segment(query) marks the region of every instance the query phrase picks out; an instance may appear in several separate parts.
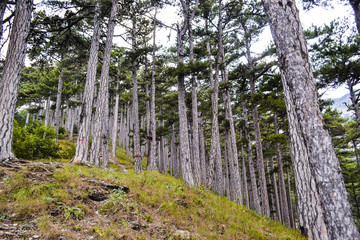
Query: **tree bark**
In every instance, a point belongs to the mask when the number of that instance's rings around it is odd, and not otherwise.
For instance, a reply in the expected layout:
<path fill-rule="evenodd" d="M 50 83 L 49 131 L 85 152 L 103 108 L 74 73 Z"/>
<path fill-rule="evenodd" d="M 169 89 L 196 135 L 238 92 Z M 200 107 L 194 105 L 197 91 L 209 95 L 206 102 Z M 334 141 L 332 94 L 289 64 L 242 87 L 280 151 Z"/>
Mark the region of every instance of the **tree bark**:
<path fill-rule="evenodd" d="M 355 18 L 355 22 L 357 27 L 358 33 L 359 35 L 360 33 L 360 0 L 349 0 L 350 4 L 352 7 L 354 12 Z"/>
<path fill-rule="evenodd" d="M 173 165 L 173 176 L 176 178 L 180 177 L 179 176 L 179 167 L 177 155 L 178 155 L 177 152 L 175 133 L 175 129 L 174 124 L 175 126 L 174 122 L 171 126 L 171 154 Z"/>
<path fill-rule="evenodd" d="M 248 161 L 250 177 L 251 189 L 251 194 L 252 192 L 250 204 L 254 209 L 257 213 L 261 213 L 261 209 L 259 200 L 258 193 L 256 178 L 255 172 L 252 155 L 252 149 L 250 135 L 248 128 L 249 128 L 248 119 L 247 108 L 245 103 L 243 103 L 243 113 L 245 125 L 244 127 L 245 135 L 247 142 L 247 149 Z"/>
<path fill-rule="evenodd" d="M 116 25 L 116 16 L 118 4 L 118 0 L 112 0 L 112 6 L 109 21 L 103 61 L 98 98 L 96 111 L 95 116 L 95 124 L 93 134 L 93 139 L 90 154 L 90 162 L 98 166 L 102 165 L 108 167 L 108 152 L 105 152 L 109 143 L 109 133 L 108 124 L 109 119 L 108 110 L 109 106 L 108 101 L 109 101 L 108 97 L 109 95 L 108 91 L 109 79 L 109 72 L 111 51 L 115 25 Z M 100 153 L 101 149 L 103 151 L 102 161 L 100 164 Z"/>
<path fill-rule="evenodd" d="M 46 128 L 49 124 L 50 116 L 51 98 L 49 95 L 46 102 L 45 118 L 44 121 L 44 125 Z"/>
<path fill-rule="evenodd" d="M 355 94 L 354 89 L 354 84 L 349 80 L 347 80 L 347 83 L 350 95 L 351 102 L 354 109 L 355 117 L 358 128 L 359 132 L 360 130 L 360 107 L 358 102 L 357 97 Z"/>
<path fill-rule="evenodd" d="M 112 138 L 112 158 L 114 159 L 116 158 L 117 144 L 117 138 L 119 122 L 118 123 L 119 101 L 119 81 L 120 69 L 119 67 L 116 79 L 116 89 L 115 102 L 114 106 L 113 111 Z"/>
<path fill-rule="evenodd" d="M 244 150 L 243 144 L 241 144 L 241 150 L 242 164 L 243 188 L 244 196 L 245 200 L 245 204 L 247 208 L 250 208 L 250 204 L 248 188 L 247 175 L 246 166 Z M 241 127 L 240 132 L 240 139 L 244 138 L 243 137 L 243 130 Z"/>
<path fill-rule="evenodd" d="M 280 202 L 281 208 L 281 217 L 282 223 L 289 227 L 291 226 L 289 214 L 289 208 L 287 202 L 286 188 L 285 184 L 283 166 L 282 155 L 279 142 L 277 142 L 276 145 L 276 153 L 278 169 L 279 189 Z M 274 114 L 274 122 L 275 134 L 279 135 L 279 130 L 278 117 L 276 111 Z"/>
<path fill-rule="evenodd" d="M 157 10 L 155 10 L 154 22 L 153 31 L 153 39 L 152 60 L 152 67 L 151 88 L 150 113 L 150 118 L 149 137 L 150 139 L 148 148 L 149 150 L 147 161 L 147 170 L 154 171 L 158 170 L 157 169 L 155 149 L 156 149 L 156 116 L 155 107 L 156 109 L 155 102 L 155 90 L 156 92 L 155 83 L 156 85 L 155 78 L 155 63 L 156 41 L 156 16 Z"/>
<path fill-rule="evenodd" d="M 272 179 L 274 191 L 275 202 L 276 212 L 276 218 L 279 222 L 283 222 L 282 220 L 281 211 L 282 213 L 280 206 L 279 196 L 277 183 L 276 174 L 274 171 L 274 166 L 273 159 L 271 156 L 270 161 L 270 165 L 272 173 Z M 286 211 L 286 209 L 283 210 Z"/>
<path fill-rule="evenodd" d="M 75 156 L 72 160 L 73 163 L 87 162 L 88 160 L 89 144 L 91 123 L 92 121 L 92 108 L 94 99 L 95 91 L 96 75 L 98 59 L 100 36 L 99 4 L 96 4 L 95 7 L 94 23 L 94 27 L 90 50 L 90 56 L 88 62 L 86 80 L 82 104 L 80 108 L 79 125 Z"/>
<path fill-rule="evenodd" d="M 61 103 L 63 84 L 63 79 L 62 72 L 63 72 L 61 68 L 59 68 L 59 75 L 57 93 L 56 104 L 55 108 L 54 117 L 54 126 L 56 134 L 58 134 L 60 125 L 61 111 Z M 58 141 L 58 137 L 57 135 L 55 139 L 57 143 Z"/>
<path fill-rule="evenodd" d="M 200 150 L 200 155 L 201 173 L 201 185 L 202 183 L 205 187 L 206 181 L 206 150 L 204 133 L 203 124 L 203 119 L 201 116 L 199 119 L 199 132 Z"/>
<path fill-rule="evenodd" d="M 24 63 L 26 48 L 26 41 L 29 33 L 31 16 L 33 1 L 31 0 L 18 0 L 16 3 L 16 7 L 14 20 L 10 35 L 10 39 L 6 56 L 4 67 L 2 73 L 2 78 L 0 84 L 0 159 L 0 163 L 4 163 L 15 158 L 15 157 L 12 151 L 12 146 L 14 118 L 21 74 Z"/>
<path fill-rule="evenodd" d="M 317 91 L 309 60 L 306 42 L 299 18 L 299 14 L 294 1 L 290 0 L 284 1 L 264 0 L 264 5 L 276 47 L 281 73 L 288 116 L 292 150 L 294 157 L 294 170 L 298 200 L 300 227 L 305 235 L 313 239 L 359 239 L 360 235 L 353 219 L 347 194 L 339 163 L 332 144 L 330 135 L 325 128 L 318 101 Z"/>
<path fill-rule="evenodd" d="M 134 152 L 135 168 L 135 172 L 138 173 L 142 172 L 142 161 L 140 145 L 140 141 L 139 118 L 139 114 L 138 91 L 138 81 L 137 76 L 138 60 L 136 56 L 137 46 L 136 38 L 137 38 L 136 22 L 136 18 L 137 17 L 133 16 L 132 23 L 133 24 L 132 29 L 132 50 L 133 54 L 132 65 L 132 101 L 133 109 L 132 113 L 133 125 L 133 130 Z"/>
<path fill-rule="evenodd" d="M 7 0 L 1 0 L 0 3 L 0 43 L 2 43 L 3 30 L 3 21 L 4 15 L 6 8 L 7 4 Z"/>

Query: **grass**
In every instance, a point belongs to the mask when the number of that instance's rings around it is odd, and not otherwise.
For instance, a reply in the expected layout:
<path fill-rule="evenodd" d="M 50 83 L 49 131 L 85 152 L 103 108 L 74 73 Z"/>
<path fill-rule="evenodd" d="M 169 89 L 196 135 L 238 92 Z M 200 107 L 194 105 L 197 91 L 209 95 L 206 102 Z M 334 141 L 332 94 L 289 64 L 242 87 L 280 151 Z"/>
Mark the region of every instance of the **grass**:
<path fill-rule="evenodd" d="M 148 171 L 136 175 L 132 169 L 132 163 L 126 160 L 130 157 L 125 155 L 124 151 L 118 151 L 118 159 L 123 164 L 127 161 L 128 171 L 118 172 L 119 166 L 112 169 L 102 169 L 77 165 L 64 164 L 60 167 L 52 169 L 50 173 L 33 177 L 29 167 L 23 169 L 16 172 L 0 167 L 0 221 L 15 219 L 19 221 L 25 221 L 36 218 L 38 229 L 44 238 L 50 239 L 64 233 L 58 230 L 64 228 L 72 230 L 65 233 L 69 239 L 76 239 L 80 236 L 94 236 L 99 239 L 118 239 L 122 237 L 128 239 L 157 239 L 167 237 L 173 240 L 172 233 L 177 229 L 186 230 L 190 232 L 193 239 L 306 239 L 297 231 L 287 228 L 282 225 L 228 200 L 224 197 L 219 197 L 202 187 L 198 188 L 190 188 L 181 181 L 170 176 Z M 96 204 L 87 198 L 91 184 L 85 181 L 86 178 L 101 180 L 110 183 L 128 187 L 131 192 L 126 195 L 123 191 L 116 190 L 110 193 L 108 199 Z M 133 221 L 143 224 L 140 230 L 134 230 Z M 90 224 L 85 221 L 95 223 Z M 12 218 L 8 216 L 17 216 Z"/>

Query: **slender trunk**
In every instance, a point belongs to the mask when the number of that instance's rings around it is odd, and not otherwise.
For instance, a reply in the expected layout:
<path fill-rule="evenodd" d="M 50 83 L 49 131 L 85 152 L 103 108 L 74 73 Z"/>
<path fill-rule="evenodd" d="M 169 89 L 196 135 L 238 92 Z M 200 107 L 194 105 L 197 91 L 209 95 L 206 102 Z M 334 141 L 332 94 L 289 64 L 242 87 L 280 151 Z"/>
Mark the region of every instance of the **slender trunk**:
<path fill-rule="evenodd" d="M 349 80 L 347 80 L 347 83 L 350 94 L 350 98 L 352 103 L 352 105 L 354 109 L 355 117 L 359 132 L 360 130 L 360 108 L 357 97 L 354 90 L 354 84 Z"/>
<path fill-rule="evenodd" d="M 232 194 L 233 196 L 233 186 L 230 186 L 229 169 L 229 159 L 231 152 L 231 151 L 229 148 L 230 142 L 229 133 L 230 132 L 226 131 L 226 139 L 224 153 L 224 162 L 225 166 L 224 181 L 225 194 L 229 200 L 234 200 Z"/>
<path fill-rule="evenodd" d="M 358 153 L 356 140 L 352 140 L 352 142 L 356 158 L 357 164 L 357 165 L 360 171 L 360 160 L 359 153 Z"/>
<path fill-rule="evenodd" d="M 58 134 L 59 129 L 60 125 L 61 111 L 61 100 L 62 96 L 63 82 L 62 70 L 63 69 L 59 68 L 59 75 L 57 93 L 56 104 L 54 116 L 54 126 L 56 134 Z M 56 136 L 56 142 L 58 142 L 58 136 Z"/>
<path fill-rule="evenodd" d="M 178 178 L 179 176 L 179 170 L 177 154 L 176 144 L 175 131 L 174 122 L 171 126 L 171 154 L 173 165 L 173 174 L 175 178 Z"/>
<path fill-rule="evenodd" d="M 244 150 L 243 144 L 241 144 L 241 149 L 242 165 L 243 187 L 245 202 L 247 208 L 250 208 L 250 204 L 248 188 L 247 175 L 246 166 Z M 240 139 L 244 138 L 243 137 L 243 130 L 241 127 L 240 132 Z"/>
<path fill-rule="evenodd" d="M 138 88 L 137 70 L 138 68 L 138 61 L 136 57 L 137 45 L 136 40 L 137 36 L 136 23 L 136 18 L 137 17 L 133 16 L 132 23 L 133 24 L 132 29 L 132 51 L 134 55 L 134 57 L 132 60 L 132 85 L 133 83 L 132 90 L 132 96 L 133 112 L 132 116 L 133 122 L 133 126 L 134 130 L 133 133 L 134 149 L 135 171 L 136 173 L 140 173 L 142 170 L 142 161 L 140 145 L 140 138 L 139 121 L 139 117 Z"/>
<path fill-rule="evenodd" d="M 275 171 L 273 170 L 275 169 L 274 166 L 273 159 L 271 156 L 270 160 L 270 164 L 272 173 L 272 179 L 274 191 L 275 201 L 276 213 L 276 217 L 278 221 L 282 222 L 282 220 L 280 204 L 278 190 L 276 175 Z"/>
<path fill-rule="evenodd" d="M 206 183 L 206 150 L 204 134 L 203 123 L 203 119 L 204 118 L 200 117 L 199 122 L 199 132 L 200 150 L 200 155 L 201 173 L 201 184 L 205 185 Z"/>
<path fill-rule="evenodd" d="M 89 142 L 91 125 L 92 121 L 92 109 L 94 98 L 95 92 L 96 72 L 97 68 L 99 47 L 100 37 L 100 20 L 98 19 L 99 15 L 99 6 L 97 3 L 95 6 L 94 27 L 90 50 L 90 56 L 88 62 L 86 79 L 85 88 L 83 96 L 83 101 L 80 109 L 78 133 L 75 156 L 72 160 L 73 163 L 87 162 L 88 158 Z"/>
<path fill-rule="evenodd" d="M 6 8 L 7 4 L 7 0 L 2 0 L 0 3 L 0 43 L 2 43 L 3 30 L 3 21 L 4 15 Z"/>
<path fill-rule="evenodd" d="M 44 121 L 44 125 L 46 128 L 49 124 L 50 116 L 51 98 L 50 95 L 47 99 L 46 104 L 45 117 Z"/>
<path fill-rule="evenodd" d="M 259 121 L 259 117 L 257 103 L 255 102 L 252 107 L 254 127 L 255 134 L 257 163 L 257 168 L 259 173 L 259 177 L 260 193 L 262 205 L 261 204 L 262 209 L 262 213 L 267 216 L 270 216 L 270 211 L 268 195 L 266 180 L 265 174 L 263 152 L 262 146 L 261 133 Z M 251 46 L 249 41 L 247 38 L 246 42 L 247 58 L 249 70 L 253 72 L 253 60 L 251 54 Z M 254 76 L 250 76 L 250 87 L 251 97 L 255 97 L 256 93 Z"/>
<path fill-rule="evenodd" d="M 112 135 L 112 158 L 114 159 L 116 158 L 117 142 L 117 137 L 119 122 L 118 123 L 119 101 L 119 81 L 120 69 L 119 67 L 116 81 L 116 91 L 115 102 L 113 110 L 113 114 Z"/>
<path fill-rule="evenodd" d="M 294 168 L 299 211 L 300 225 L 304 234 L 314 239 L 360 239 L 360 235 L 353 218 L 339 162 L 336 156 L 329 132 L 325 129 L 323 118 L 320 112 L 317 91 L 308 56 L 307 46 L 299 18 L 299 14 L 294 0 L 278 1 L 264 0 L 265 9 L 276 46 L 282 78 L 286 105 L 287 109 L 294 162 Z"/>
<path fill-rule="evenodd" d="M 109 98 L 108 100 L 109 92 L 108 94 L 109 72 L 111 51 L 113 38 L 114 30 L 116 23 L 116 17 L 118 2 L 117 0 L 113 0 L 112 5 L 109 21 L 103 61 L 98 98 L 96 111 L 95 116 L 95 124 L 93 134 L 93 139 L 90 154 L 90 162 L 96 165 L 100 166 L 100 150 L 103 151 L 102 161 L 102 165 L 106 165 L 108 168 L 108 159 L 106 159 L 108 156 L 108 152 L 103 152 L 107 149 L 109 136 L 108 121 L 109 118 L 108 113 L 109 103 L 108 105 Z"/>
<path fill-rule="evenodd" d="M 253 162 L 252 151 L 251 140 L 250 138 L 248 119 L 246 104 L 244 102 L 243 105 L 243 113 L 245 125 L 244 132 L 245 130 L 245 135 L 247 142 L 247 149 L 248 161 L 250 177 L 251 187 L 252 196 L 251 197 L 252 200 L 250 205 L 252 206 L 257 213 L 261 213 L 261 209 L 259 199 L 257 185 L 255 171 Z"/>
<path fill-rule="evenodd" d="M 29 107 L 27 110 L 27 113 L 25 122 L 25 126 L 27 126 L 29 124 L 30 120 L 30 110 L 32 106 L 32 102 L 30 102 Z"/>
<path fill-rule="evenodd" d="M 150 112 L 150 131 L 149 151 L 147 161 L 147 169 L 151 171 L 155 171 L 157 170 L 155 153 L 156 145 L 156 128 L 155 97 L 155 90 L 156 92 L 155 83 L 155 63 L 156 41 L 156 21 L 154 21 L 153 37 L 152 66 L 151 88 Z M 154 19 L 156 19 L 156 15 L 157 11 L 155 9 L 155 14 Z"/>
<path fill-rule="evenodd" d="M 360 0 L 349 0 L 350 4 L 352 7 L 354 12 L 355 18 L 355 22 L 357 27 L 358 33 L 359 35 L 360 33 Z"/>
<path fill-rule="evenodd" d="M 289 213 L 290 223 L 291 227 L 294 228 L 296 227 L 294 213 L 295 212 L 293 208 L 293 203 L 291 195 L 291 189 L 290 178 L 289 169 L 287 169 L 287 197 L 289 209 Z"/>
<path fill-rule="evenodd" d="M 279 189 L 280 198 L 281 212 L 281 217 L 282 223 L 289 227 L 291 226 L 289 214 L 289 208 L 287 203 L 287 199 L 285 182 L 284 177 L 283 164 L 282 155 L 279 142 L 277 142 L 276 145 L 276 153 L 278 169 Z M 279 135 L 279 130 L 278 117 L 275 111 L 274 116 L 274 122 L 275 134 Z"/>

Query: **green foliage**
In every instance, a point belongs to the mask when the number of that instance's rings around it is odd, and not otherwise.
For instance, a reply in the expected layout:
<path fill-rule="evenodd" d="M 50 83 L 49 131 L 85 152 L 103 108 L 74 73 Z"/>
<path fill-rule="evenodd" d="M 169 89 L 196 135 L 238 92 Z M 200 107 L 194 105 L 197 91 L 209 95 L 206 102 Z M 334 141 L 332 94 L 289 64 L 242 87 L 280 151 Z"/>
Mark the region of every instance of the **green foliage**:
<path fill-rule="evenodd" d="M 42 158 L 60 158 L 59 152 L 60 148 L 58 144 L 54 141 L 55 135 L 54 128 L 50 127 L 46 127 L 37 121 L 31 123 L 25 127 L 20 127 L 15 120 L 14 126 L 13 145 L 13 149 L 16 157 L 26 159 L 32 160 Z"/>

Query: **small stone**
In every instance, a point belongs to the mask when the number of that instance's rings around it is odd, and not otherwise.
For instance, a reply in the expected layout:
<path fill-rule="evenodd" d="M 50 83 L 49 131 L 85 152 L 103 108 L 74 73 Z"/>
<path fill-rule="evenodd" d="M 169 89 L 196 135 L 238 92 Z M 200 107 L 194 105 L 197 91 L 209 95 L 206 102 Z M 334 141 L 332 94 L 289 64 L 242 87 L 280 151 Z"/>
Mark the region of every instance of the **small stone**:
<path fill-rule="evenodd" d="M 175 239 L 179 239 L 184 240 L 191 239 L 190 232 L 185 230 L 177 230 L 173 233 L 173 237 L 175 237 Z"/>
<path fill-rule="evenodd" d="M 39 239 L 41 237 L 37 235 L 33 235 L 32 238 L 35 239 Z"/>
<path fill-rule="evenodd" d="M 69 240 L 64 236 L 60 236 L 59 239 L 60 240 Z"/>

